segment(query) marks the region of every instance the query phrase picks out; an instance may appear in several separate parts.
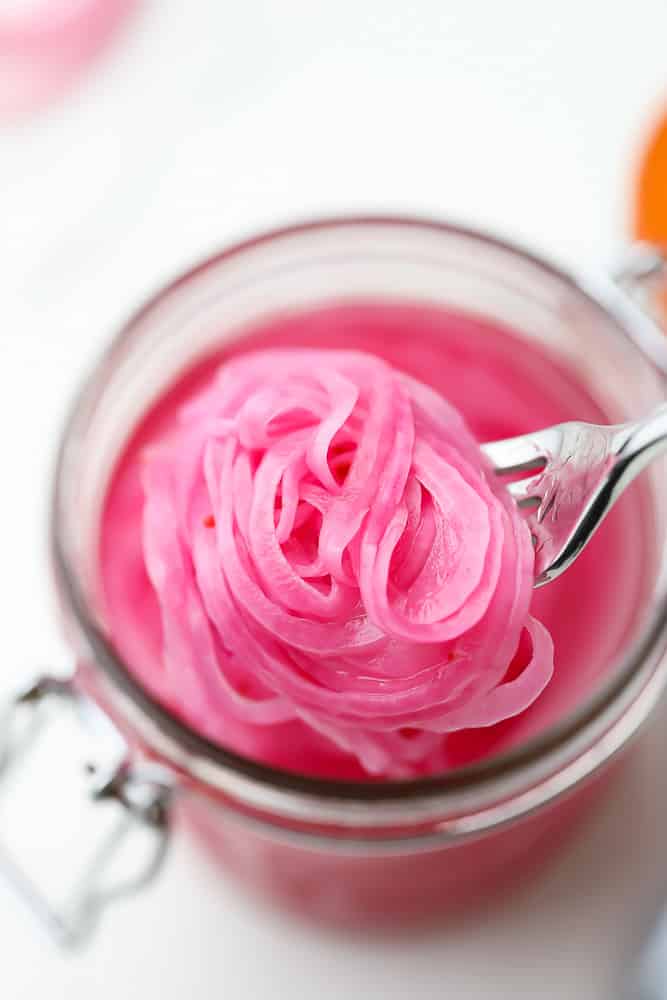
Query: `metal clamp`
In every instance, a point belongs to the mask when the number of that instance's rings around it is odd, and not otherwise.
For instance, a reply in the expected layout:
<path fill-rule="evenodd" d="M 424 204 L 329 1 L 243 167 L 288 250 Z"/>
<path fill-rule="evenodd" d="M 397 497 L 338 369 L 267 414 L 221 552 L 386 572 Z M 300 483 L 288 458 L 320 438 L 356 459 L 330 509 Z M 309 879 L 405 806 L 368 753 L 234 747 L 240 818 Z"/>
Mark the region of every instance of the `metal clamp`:
<path fill-rule="evenodd" d="M 665 317 L 659 313 L 656 300 L 656 292 L 667 289 L 667 248 L 644 242 L 638 242 L 631 245 L 624 251 L 620 260 L 613 271 L 614 280 L 627 293 L 636 299 L 642 307 L 660 323 L 664 324 Z"/>
<path fill-rule="evenodd" d="M 0 871 L 42 925 L 59 944 L 67 946 L 78 945 L 88 937 L 104 907 L 112 901 L 146 886 L 156 875 L 164 859 L 168 841 L 170 804 L 173 790 L 169 777 L 162 769 L 148 765 L 136 766 L 131 762 L 129 748 L 121 733 L 99 706 L 76 688 L 71 679 L 43 676 L 32 682 L 7 702 L 4 712 L 0 712 L 0 802 L 4 785 L 44 734 L 43 722 L 63 714 L 62 708 L 75 720 L 78 738 L 84 738 L 83 802 L 115 802 L 120 808 L 113 811 L 114 825 L 103 838 L 73 889 L 68 890 L 65 900 L 54 903 L 40 884 L 17 858 L 16 853 L 0 842 Z M 142 863 L 131 879 L 117 879 L 109 885 L 102 885 L 102 876 L 106 874 L 134 831 L 149 831 L 150 851 L 142 850 Z M 44 831 L 47 837 L 51 818 L 45 817 Z"/>

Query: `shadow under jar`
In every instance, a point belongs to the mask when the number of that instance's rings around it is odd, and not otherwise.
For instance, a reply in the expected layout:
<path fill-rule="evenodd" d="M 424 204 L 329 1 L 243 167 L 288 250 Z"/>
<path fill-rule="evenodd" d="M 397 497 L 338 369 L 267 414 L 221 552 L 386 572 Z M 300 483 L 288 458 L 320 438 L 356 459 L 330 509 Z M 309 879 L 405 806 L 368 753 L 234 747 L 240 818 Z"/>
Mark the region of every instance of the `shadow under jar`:
<path fill-rule="evenodd" d="M 147 411 L 187 372 L 212 353 L 255 346 L 252 331 L 280 315 L 286 343 L 304 343 L 304 311 L 370 302 L 394 308 L 443 309 L 483 325 L 488 349 L 511 330 L 510 362 L 522 368 L 525 385 L 562 408 L 561 417 L 617 421 L 638 418 L 665 396 L 665 350 L 658 329 L 609 279 L 584 284 L 525 252 L 473 231 L 419 220 L 371 218 L 315 222 L 271 233 L 224 251 L 165 288 L 129 321 L 80 393 L 65 432 L 58 465 L 53 508 L 53 551 L 57 585 L 68 633 L 77 652 L 76 683 L 110 715 L 133 748 L 133 758 L 159 760 L 175 778 L 174 809 L 215 858 L 245 882 L 306 916 L 336 923 L 402 924 L 467 905 L 503 885 L 519 885 L 593 800 L 609 767 L 654 707 L 665 684 L 667 586 L 664 543 L 667 484 L 664 463 L 656 463 L 624 497 L 597 538 L 570 572 L 535 596 L 536 614 L 552 624 L 557 616 L 588 614 L 584 627 L 556 634 L 556 671 L 549 688 L 523 716 L 483 734 L 454 734 L 451 769 L 441 775 L 404 781 L 334 780 L 267 765 L 210 741 L 187 724 L 187 715 L 161 701 L 159 690 L 112 642 L 102 568 L 101 527 L 107 494 L 123 450 Z M 420 352 L 418 327 L 412 343 L 384 344 L 381 353 L 405 368 Z M 538 425 L 517 398 L 517 414 L 505 414 L 504 433 L 517 433 Z M 324 325 L 312 342 L 336 347 L 336 331 Z M 579 603 L 576 589 L 600 586 L 601 600 Z M 485 435 L 482 416 L 475 432 Z"/>

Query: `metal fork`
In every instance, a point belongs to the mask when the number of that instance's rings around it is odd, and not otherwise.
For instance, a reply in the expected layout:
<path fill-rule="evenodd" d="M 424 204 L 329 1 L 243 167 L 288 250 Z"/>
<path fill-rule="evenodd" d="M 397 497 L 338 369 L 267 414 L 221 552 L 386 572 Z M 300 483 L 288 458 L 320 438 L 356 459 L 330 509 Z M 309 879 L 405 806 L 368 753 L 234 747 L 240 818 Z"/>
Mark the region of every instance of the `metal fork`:
<path fill-rule="evenodd" d="M 498 475 L 507 476 L 534 473 L 528 477 L 509 482 L 507 487 L 521 509 L 525 509 L 535 545 L 535 587 L 539 587 L 555 579 L 572 564 L 595 532 L 612 506 L 628 486 L 652 460 L 667 451 L 667 402 L 640 421 L 612 426 L 595 425 L 582 422 L 568 422 L 521 436 L 485 444 L 481 447 Z"/>

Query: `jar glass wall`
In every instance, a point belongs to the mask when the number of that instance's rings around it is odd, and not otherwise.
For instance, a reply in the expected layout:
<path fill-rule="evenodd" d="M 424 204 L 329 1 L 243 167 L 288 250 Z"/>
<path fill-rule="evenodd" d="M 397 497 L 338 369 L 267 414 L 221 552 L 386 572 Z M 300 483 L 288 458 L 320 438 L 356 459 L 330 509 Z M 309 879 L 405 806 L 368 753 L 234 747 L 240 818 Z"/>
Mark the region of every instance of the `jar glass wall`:
<path fill-rule="evenodd" d="M 218 346 L 276 313 L 357 300 L 435 304 L 481 315 L 510 328 L 534 347 L 546 349 L 572 371 L 611 422 L 638 417 L 665 395 L 666 350 L 651 322 L 610 282 L 580 283 L 540 260 L 483 235 L 448 226 L 411 220 L 353 219 L 308 224 L 269 234 L 221 253 L 164 289 L 130 320 L 85 385 L 74 406 L 60 452 L 53 506 L 53 554 L 64 618 L 78 654 L 80 683 L 102 704 L 129 736 L 138 753 L 157 757 L 179 776 L 183 814 L 208 848 L 246 880 L 307 912 L 330 919 L 398 920 L 474 899 L 504 879 L 520 880 L 592 798 L 593 779 L 628 741 L 656 703 L 665 682 L 666 569 L 664 544 L 667 483 L 664 462 L 646 472 L 637 499 L 637 545 L 645 555 L 641 592 L 623 643 L 600 675 L 590 679 L 561 719 L 514 747 L 439 777 L 414 781 L 367 783 L 325 781 L 275 770 L 206 741 L 174 716 L 140 684 L 109 642 L 100 592 L 98 546 L 102 506 L 116 460 L 141 416 L 185 370 Z"/>

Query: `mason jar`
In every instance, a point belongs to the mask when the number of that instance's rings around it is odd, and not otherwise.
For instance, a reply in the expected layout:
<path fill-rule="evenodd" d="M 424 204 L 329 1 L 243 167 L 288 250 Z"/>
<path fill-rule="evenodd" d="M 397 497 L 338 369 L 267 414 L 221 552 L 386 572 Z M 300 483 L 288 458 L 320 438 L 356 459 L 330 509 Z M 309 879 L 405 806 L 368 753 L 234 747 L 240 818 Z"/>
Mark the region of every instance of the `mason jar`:
<path fill-rule="evenodd" d="M 94 798 L 115 798 L 137 822 L 151 825 L 165 842 L 173 817 L 227 873 L 309 919 L 352 925 L 400 925 L 472 905 L 504 886 L 522 883 L 591 807 L 613 772 L 612 766 L 655 707 L 667 681 L 667 475 L 658 461 L 642 477 L 642 530 L 651 534 L 656 558 L 646 564 L 643 598 L 622 646 L 591 690 L 561 719 L 521 744 L 442 775 L 416 780 L 369 782 L 325 780 L 275 769 L 210 742 L 167 709 L 139 681 L 111 644 L 99 595 L 98 546 L 102 505 L 116 460 L 144 412 L 183 371 L 254 324 L 278 312 L 356 300 L 424 302 L 484 315 L 537 347 L 543 346 L 569 368 L 612 422 L 637 418 L 666 397 L 667 347 L 648 310 L 648 286 L 663 265 L 658 253 L 639 247 L 618 281 L 609 277 L 577 278 L 533 254 L 479 232 L 424 219 L 344 218 L 302 224 L 261 235 L 223 251 L 170 283 L 131 317 L 79 391 L 63 432 L 54 481 L 51 537 L 55 584 L 75 667 L 71 678 L 40 677 L 15 696 L 9 719 L 47 701 L 73 704 L 91 732 L 90 782 Z M 61 936 L 80 932 L 81 912 L 60 921 Z M 114 736 L 98 760 L 96 734 L 104 727 Z M 39 910 L 39 888 L 33 885 L 29 901 Z"/>

